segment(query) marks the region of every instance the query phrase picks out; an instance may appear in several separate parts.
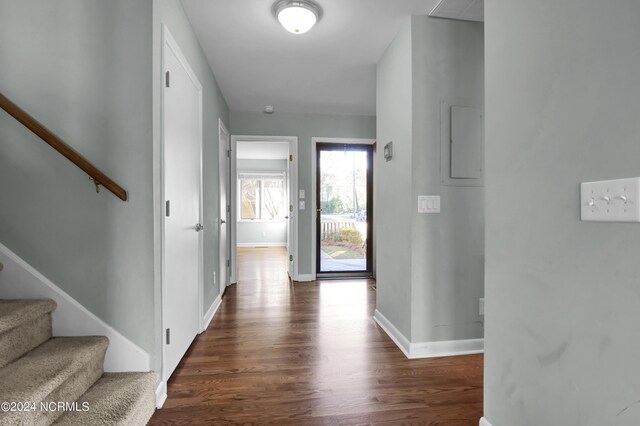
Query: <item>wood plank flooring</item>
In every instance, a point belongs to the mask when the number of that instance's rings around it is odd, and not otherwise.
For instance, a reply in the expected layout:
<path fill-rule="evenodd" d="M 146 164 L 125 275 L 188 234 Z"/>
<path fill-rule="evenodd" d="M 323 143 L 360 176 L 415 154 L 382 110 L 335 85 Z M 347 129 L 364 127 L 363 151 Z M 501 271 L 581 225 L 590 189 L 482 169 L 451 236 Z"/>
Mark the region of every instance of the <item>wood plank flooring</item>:
<path fill-rule="evenodd" d="M 229 288 L 221 306 L 207 331 L 197 338 L 168 383 L 168 400 L 150 421 L 150 425 L 252 425 L 263 424 L 286 425 L 428 425 L 477 426 L 482 413 L 483 357 L 478 355 L 415 360 L 408 360 L 372 319 L 375 302 L 375 292 L 372 281 L 363 280 L 290 283 L 286 272 L 287 258 L 285 249 L 240 249 L 238 253 L 239 284 Z"/>

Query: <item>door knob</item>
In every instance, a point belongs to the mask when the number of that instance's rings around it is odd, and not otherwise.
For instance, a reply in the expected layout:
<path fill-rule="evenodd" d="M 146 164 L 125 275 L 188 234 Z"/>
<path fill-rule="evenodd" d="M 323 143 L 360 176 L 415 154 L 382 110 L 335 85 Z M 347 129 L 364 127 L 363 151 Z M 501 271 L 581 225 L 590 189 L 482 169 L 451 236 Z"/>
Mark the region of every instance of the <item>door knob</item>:
<path fill-rule="evenodd" d="M 204 228 L 203 224 L 197 223 L 195 227 L 196 232 L 199 232 L 203 230 Z"/>

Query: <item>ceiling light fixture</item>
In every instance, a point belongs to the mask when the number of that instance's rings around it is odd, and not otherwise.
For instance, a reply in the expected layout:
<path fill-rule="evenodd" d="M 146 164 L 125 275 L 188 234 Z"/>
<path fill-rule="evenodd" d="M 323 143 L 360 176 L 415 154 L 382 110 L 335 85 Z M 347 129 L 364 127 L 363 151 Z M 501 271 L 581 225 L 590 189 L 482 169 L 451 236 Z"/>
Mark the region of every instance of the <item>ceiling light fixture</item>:
<path fill-rule="evenodd" d="M 318 4 L 311 0 L 280 0 L 275 3 L 273 7 L 273 12 L 278 20 L 286 30 L 294 34 L 303 34 L 310 30 L 320 18 L 321 14 L 321 9 Z"/>

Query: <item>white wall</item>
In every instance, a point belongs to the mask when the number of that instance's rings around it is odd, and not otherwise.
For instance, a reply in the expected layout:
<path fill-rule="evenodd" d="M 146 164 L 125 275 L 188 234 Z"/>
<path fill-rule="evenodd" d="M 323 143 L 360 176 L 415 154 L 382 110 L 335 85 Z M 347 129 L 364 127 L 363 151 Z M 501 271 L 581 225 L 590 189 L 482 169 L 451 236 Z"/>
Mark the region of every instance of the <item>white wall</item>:
<path fill-rule="evenodd" d="M 286 245 L 286 241 L 287 221 L 239 221 L 237 223 L 237 242 L 238 246 L 281 246 Z M 286 173 L 287 169 L 287 160 L 269 160 L 239 159 L 237 163 L 237 168 L 238 174 L 245 172 L 269 172 Z M 238 200 L 240 199 L 238 194 Z"/>
<path fill-rule="evenodd" d="M 605 4 L 596 0 L 540 0 L 532 1 L 486 0 L 487 186 L 485 416 L 495 426 L 521 425 L 616 426 L 640 424 L 640 382 L 638 372 L 640 353 L 640 282 L 640 224 L 580 222 L 579 182 L 640 176 L 640 1 L 618 0 Z"/>

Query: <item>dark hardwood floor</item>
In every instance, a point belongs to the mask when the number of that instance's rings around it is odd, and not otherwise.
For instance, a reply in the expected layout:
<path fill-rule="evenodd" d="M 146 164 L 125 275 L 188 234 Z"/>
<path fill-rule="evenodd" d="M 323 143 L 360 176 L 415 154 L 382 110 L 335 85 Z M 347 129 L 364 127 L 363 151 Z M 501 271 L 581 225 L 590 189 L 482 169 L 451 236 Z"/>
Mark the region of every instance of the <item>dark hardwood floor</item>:
<path fill-rule="evenodd" d="M 287 258 L 284 249 L 241 249 L 239 253 L 239 284 L 229 288 L 208 330 L 197 338 L 168 383 L 168 400 L 149 422 L 153 425 L 246 425 L 263 424 L 286 425 L 477 425 L 482 414 L 483 356 L 479 355 L 413 360 L 408 360 L 372 319 L 375 303 L 375 291 L 367 280 L 290 283 L 286 271 Z"/>

